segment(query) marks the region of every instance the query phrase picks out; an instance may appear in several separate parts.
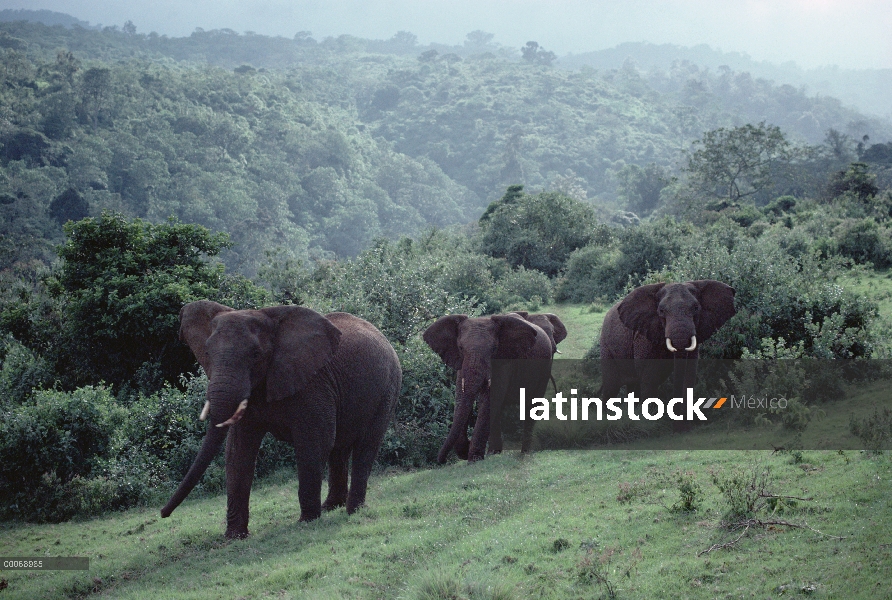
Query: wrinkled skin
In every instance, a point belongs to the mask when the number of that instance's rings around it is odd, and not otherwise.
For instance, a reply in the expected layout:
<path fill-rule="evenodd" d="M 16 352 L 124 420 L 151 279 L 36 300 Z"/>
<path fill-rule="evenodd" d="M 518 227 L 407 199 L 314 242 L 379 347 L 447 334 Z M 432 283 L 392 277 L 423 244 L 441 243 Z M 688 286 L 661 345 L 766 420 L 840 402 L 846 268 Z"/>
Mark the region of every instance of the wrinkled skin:
<path fill-rule="evenodd" d="M 350 514 L 364 503 L 368 477 L 392 414 L 401 385 L 401 367 L 392 346 L 372 324 L 344 312 L 322 315 L 304 307 L 281 306 L 255 310 L 236 310 L 208 300 L 188 304 L 180 312 L 180 339 L 188 344 L 209 378 L 207 397 L 210 426 L 194 463 L 160 515 L 167 518 L 191 491 L 226 440 L 227 538 L 242 538 L 248 535 L 248 506 L 256 459 L 262 439 L 268 433 L 294 446 L 299 484 L 298 493 L 302 522 L 318 518 L 322 511 L 345 505 Z M 326 461 L 329 469 L 329 488 L 326 502 L 321 504 L 321 482 Z M 350 484 L 348 490 L 348 460 L 352 457 Z"/>
<path fill-rule="evenodd" d="M 491 454 L 502 451 L 501 412 L 506 396 L 522 385 L 533 398 L 543 396 L 549 378 L 552 353 L 552 341 L 542 329 L 515 314 L 475 318 L 469 318 L 465 315 L 449 315 L 440 318 L 424 332 L 423 339 L 441 358 L 445 363 L 457 371 L 455 409 L 453 422 L 446 440 L 440 450 L 437 459 L 440 464 L 444 463 L 453 447 L 460 458 L 472 461 L 484 458 L 488 442 Z M 521 363 L 514 363 L 507 367 L 501 362 L 502 367 L 518 371 L 496 379 L 508 388 L 491 390 L 493 359 L 535 359 L 538 368 L 522 368 Z M 532 423 L 528 418 L 524 423 L 522 453 L 530 450 Z M 476 399 L 478 414 L 471 441 L 467 440 L 467 426 Z"/>
<path fill-rule="evenodd" d="M 637 392 L 642 398 L 656 397 L 658 387 L 674 372 L 673 391 L 677 397 L 686 387 L 693 387 L 696 381 L 696 369 L 700 345 L 707 340 L 729 319 L 735 314 L 733 288 L 723 283 L 712 280 L 699 280 L 682 283 L 641 285 L 609 310 L 605 317 L 600 338 L 601 360 L 603 381 L 599 397 L 604 398 L 616 397 L 621 387 L 626 384 L 628 390 Z"/>

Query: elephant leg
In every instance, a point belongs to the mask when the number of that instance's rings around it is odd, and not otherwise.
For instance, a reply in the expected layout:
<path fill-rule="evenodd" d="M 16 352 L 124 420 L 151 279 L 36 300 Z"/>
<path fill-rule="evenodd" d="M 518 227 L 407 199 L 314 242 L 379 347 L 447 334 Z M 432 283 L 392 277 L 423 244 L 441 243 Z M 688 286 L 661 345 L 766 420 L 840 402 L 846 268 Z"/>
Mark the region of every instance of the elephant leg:
<path fill-rule="evenodd" d="M 522 430 L 521 453 L 528 453 L 531 451 L 532 441 L 532 433 L 534 422 L 528 418 L 523 424 Z"/>
<path fill-rule="evenodd" d="M 468 460 L 472 462 L 478 460 L 485 458 L 486 445 L 489 438 L 491 417 L 489 389 L 480 395 L 477 418 L 469 448 Z"/>
<path fill-rule="evenodd" d="M 244 427 L 232 426 L 228 433 L 226 447 L 227 524 L 226 538 L 244 538 L 248 536 L 249 502 L 250 492 L 254 475 L 256 460 L 265 431 Z"/>
<path fill-rule="evenodd" d="M 344 505 L 347 503 L 348 488 L 348 463 L 350 452 L 350 447 L 345 448 L 336 448 L 332 450 L 329 460 L 329 485 L 328 494 L 326 499 L 322 506 L 322 511 L 329 511 Z"/>
<path fill-rule="evenodd" d="M 470 441 L 465 434 L 465 436 L 459 436 L 455 444 L 454 449 L 458 458 L 462 460 L 467 460 L 469 455 Z"/>
<path fill-rule="evenodd" d="M 307 438 L 294 442 L 298 479 L 298 497 L 301 510 L 300 522 L 311 521 L 321 516 L 321 489 L 322 485 L 324 457 L 329 456 L 331 451 L 331 446 L 324 452 L 319 441 Z"/>
<path fill-rule="evenodd" d="M 456 440 L 454 447 L 455 452 L 459 459 L 463 460 L 467 460 L 469 451 L 470 441 L 467 436 L 467 423 L 465 423 L 464 434 L 459 436 Z M 462 371 L 458 369 L 456 377 L 456 390 L 459 390 L 463 379 Z"/>
<path fill-rule="evenodd" d="M 364 505 L 365 501 L 368 482 L 378 451 L 379 444 L 371 443 L 367 440 L 358 443 L 354 448 L 350 480 L 350 487 L 347 502 L 347 513 L 352 514 L 360 507 Z"/>

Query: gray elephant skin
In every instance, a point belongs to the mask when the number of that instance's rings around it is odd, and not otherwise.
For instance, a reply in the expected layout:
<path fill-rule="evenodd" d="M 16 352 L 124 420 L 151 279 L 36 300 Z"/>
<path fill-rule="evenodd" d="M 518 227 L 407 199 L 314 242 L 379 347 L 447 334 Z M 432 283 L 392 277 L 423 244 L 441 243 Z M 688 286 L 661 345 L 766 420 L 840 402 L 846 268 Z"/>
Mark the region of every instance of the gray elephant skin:
<path fill-rule="evenodd" d="M 715 280 L 697 280 L 680 283 L 660 283 L 641 286 L 635 289 L 608 311 L 603 322 L 600 339 L 602 375 L 601 398 L 615 397 L 624 384 L 629 391 L 637 391 L 642 398 L 656 397 L 659 386 L 674 372 L 673 389 L 676 395 L 686 388 L 694 386 L 700 346 L 735 314 L 734 300 L 735 292 L 731 286 Z"/>
<path fill-rule="evenodd" d="M 400 390 L 402 373 L 397 355 L 387 339 L 370 323 L 347 313 L 320 314 L 302 306 L 280 306 L 254 310 L 236 310 L 209 300 L 187 304 L 180 312 L 180 339 L 188 345 L 208 376 L 207 402 L 200 418 L 210 417 L 209 428 L 192 466 L 160 515 L 166 518 L 188 496 L 226 440 L 227 538 L 242 538 L 248 536 L 249 498 L 256 460 L 262 439 L 268 433 L 294 446 L 299 486 L 300 521 L 316 520 L 323 511 L 346 505 L 349 514 L 364 503 L 368 479 Z M 328 499 L 321 503 L 321 484 L 326 461 L 329 469 Z M 352 459 L 348 490 L 348 459 Z"/>
<path fill-rule="evenodd" d="M 488 443 L 490 453 L 501 452 L 503 445 L 501 431 L 501 415 L 505 398 L 519 387 L 525 387 L 530 397 L 543 397 L 549 378 L 554 345 L 551 338 L 543 329 L 515 314 L 470 318 L 466 315 L 447 315 L 434 322 L 423 334 L 424 341 L 440 356 L 444 363 L 457 371 L 454 416 L 450 431 L 438 454 L 438 463 L 445 463 L 449 453 L 454 448 L 459 458 L 475 461 L 484 458 Z M 493 361 L 503 359 L 524 359 L 525 363 L 497 363 L 512 371 L 496 378 L 496 382 L 502 382 L 500 389 L 491 389 Z M 531 444 L 532 421 L 528 419 L 524 421 L 521 452 L 529 452 Z M 477 419 L 471 440 L 467 439 L 467 428 L 475 400 L 477 400 Z"/>

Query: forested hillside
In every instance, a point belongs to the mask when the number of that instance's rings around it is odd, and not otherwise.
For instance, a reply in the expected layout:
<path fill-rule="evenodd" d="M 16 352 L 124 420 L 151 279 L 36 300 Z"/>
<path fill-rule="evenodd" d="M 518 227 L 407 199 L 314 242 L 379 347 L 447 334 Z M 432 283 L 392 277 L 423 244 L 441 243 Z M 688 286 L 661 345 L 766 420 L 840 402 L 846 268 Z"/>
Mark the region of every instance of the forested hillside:
<path fill-rule="evenodd" d="M 828 97 L 810 97 L 798 90 L 730 71 L 711 74 L 686 63 L 646 76 L 630 64 L 618 70 L 573 72 L 549 66 L 554 57 L 541 47 L 520 57 L 491 43 L 489 35 L 475 31 L 463 47 L 420 47 L 412 34 L 403 32 L 384 42 L 342 36 L 318 42 L 301 32 L 292 40 L 228 31 L 200 31 L 185 39 L 141 34 L 132 26 L 94 30 L 15 22 L 0 24 L 3 70 L 0 178 L 3 217 L 0 245 L 0 268 L 35 259 L 50 261 L 64 221 L 113 210 L 159 222 L 171 216 L 232 234 L 234 246 L 222 256 L 228 265 L 253 275 L 269 251 L 300 259 L 355 255 L 377 236 L 393 238 L 425 228 L 471 222 L 510 184 L 524 184 L 529 189 L 554 189 L 597 204 L 624 208 L 623 185 L 638 167 L 651 165 L 667 178 L 675 174 L 691 142 L 709 129 L 763 121 L 780 126 L 793 142 L 817 144 L 831 128 L 854 139 L 888 140 L 892 130 L 887 122 L 868 119 Z"/>

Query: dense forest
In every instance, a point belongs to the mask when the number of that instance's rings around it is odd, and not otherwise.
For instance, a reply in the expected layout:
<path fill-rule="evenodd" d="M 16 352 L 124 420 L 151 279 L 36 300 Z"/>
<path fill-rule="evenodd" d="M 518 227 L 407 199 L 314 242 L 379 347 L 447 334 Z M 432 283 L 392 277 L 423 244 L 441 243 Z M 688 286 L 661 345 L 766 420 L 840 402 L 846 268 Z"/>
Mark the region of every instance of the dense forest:
<path fill-rule="evenodd" d="M 98 30 L 12 21 L 0 25 L 0 515 L 51 521 L 146 502 L 181 478 L 202 438 L 196 417 L 206 385 L 186 347 L 177 342 L 177 311 L 186 302 L 206 297 L 238 308 L 300 303 L 320 311 L 343 310 L 369 319 L 393 342 L 404 368 L 403 393 L 379 460 L 384 464 L 418 466 L 431 462 L 451 415 L 453 377 L 417 334 L 444 313 L 486 314 L 568 301 L 600 312 L 636 284 L 714 277 L 735 286 L 738 314 L 701 349 L 705 357 L 871 358 L 888 353 L 889 329 L 875 301 L 843 286 L 845 274 L 892 267 L 892 124 L 845 107 L 840 101 L 723 68 L 714 72 L 683 62 L 644 71 L 627 61 L 620 69 L 558 69 L 553 54 L 534 42 L 516 51 L 496 46 L 487 33 L 473 32 L 462 47 L 422 47 L 405 31 L 384 42 L 344 36 L 317 41 L 305 32 L 288 39 L 199 29 L 187 39 L 140 34 L 132 24 Z M 258 468 L 260 476 L 291 460 L 290 448 L 267 440 Z M 222 467 L 205 476 L 205 490 L 221 490 Z"/>

